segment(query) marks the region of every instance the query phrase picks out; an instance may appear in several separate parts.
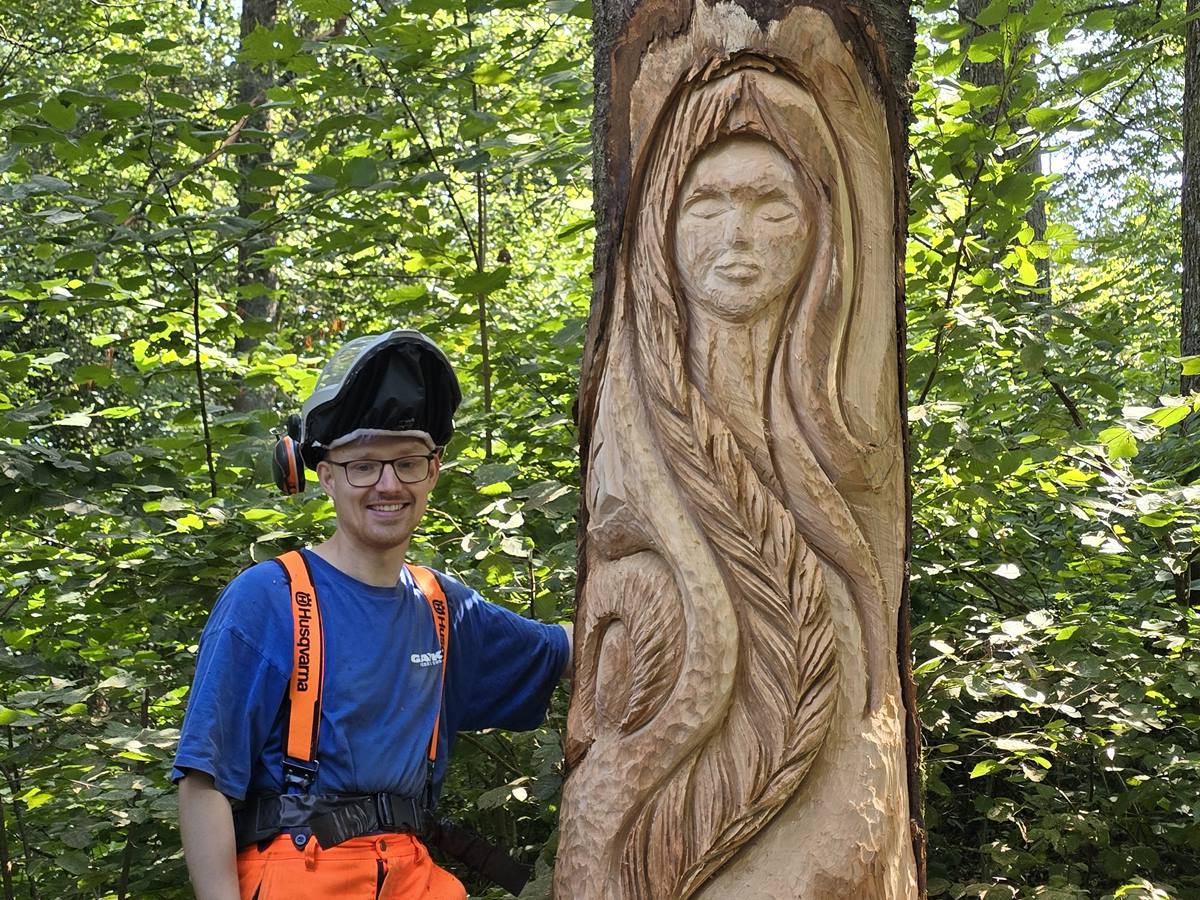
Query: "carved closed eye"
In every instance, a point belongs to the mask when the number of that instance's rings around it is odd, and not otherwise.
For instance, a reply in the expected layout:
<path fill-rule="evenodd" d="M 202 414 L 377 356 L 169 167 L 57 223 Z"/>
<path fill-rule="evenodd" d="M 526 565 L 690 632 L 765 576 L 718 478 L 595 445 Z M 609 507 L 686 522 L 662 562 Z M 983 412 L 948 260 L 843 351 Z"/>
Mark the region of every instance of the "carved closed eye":
<path fill-rule="evenodd" d="M 694 201 L 688 205 L 686 210 L 688 214 L 702 219 L 709 220 L 717 218 L 732 209 L 732 205 L 727 201 L 716 198 L 703 198 Z"/>
<path fill-rule="evenodd" d="M 783 223 L 792 221 L 797 218 L 797 212 L 791 204 L 781 201 L 769 201 L 761 206 L 758 212 L 760 217 L 769 223 Z"/>

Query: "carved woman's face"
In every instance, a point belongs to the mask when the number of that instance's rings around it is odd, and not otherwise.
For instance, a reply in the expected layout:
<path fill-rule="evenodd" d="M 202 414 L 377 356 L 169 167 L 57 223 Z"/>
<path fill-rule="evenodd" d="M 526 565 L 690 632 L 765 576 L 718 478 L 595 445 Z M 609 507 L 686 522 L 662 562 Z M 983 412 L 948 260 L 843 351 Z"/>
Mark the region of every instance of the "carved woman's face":
<path fill-rule="evenodd" d="M 802 242 L 808 231 L 808 220 L 793 166 L 777 147 L 758 138 L 738 137 L 719 142 L 696 158 L 683 183 L 675 223 L 675 261 L 686 295 L 724 319 L 746 321 L 782 299 L 794 285 L 805 257 Z"/>

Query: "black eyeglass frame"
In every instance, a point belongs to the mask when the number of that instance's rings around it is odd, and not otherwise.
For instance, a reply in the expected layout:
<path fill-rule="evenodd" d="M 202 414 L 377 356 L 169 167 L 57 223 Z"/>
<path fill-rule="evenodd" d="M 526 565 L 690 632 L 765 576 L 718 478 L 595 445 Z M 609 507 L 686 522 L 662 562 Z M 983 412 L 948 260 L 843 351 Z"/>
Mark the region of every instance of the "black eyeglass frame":
<path fill-rule="evenodd" d="M 347 481 L 351 486 L 362 488 L 374 487 L 382 477 L 385 465 L 391 465 L 394 474 L 398 481 L 405 484 L 420 484 L 429 478 L 433 460 L 440 458 L 439 451 L 434 451 L 428 454 L 407 454 L 403 456 L 385 460 L 366 458 L 360 458 L 341 462 L 327 459 L 323 461 L 329 464 L 342 467 L 345 472 Z M 375 463 L 379 465 L 378 472 L 374 480 L 368 484 L 357 484 L 351 480 L 348 467 L 356 463 Z M 401 476 L 396 464 L 404 460 L 425 459 L 427 463 L 425 473 L 421 479 L 409 480 Z"/>

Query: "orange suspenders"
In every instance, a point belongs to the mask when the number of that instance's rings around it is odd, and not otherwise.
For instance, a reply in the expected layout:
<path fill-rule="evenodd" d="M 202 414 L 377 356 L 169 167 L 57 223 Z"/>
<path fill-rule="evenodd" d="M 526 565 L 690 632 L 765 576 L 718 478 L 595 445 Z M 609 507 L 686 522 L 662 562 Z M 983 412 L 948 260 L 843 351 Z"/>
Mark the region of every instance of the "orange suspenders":
<path fill-rule="evenodd" d="M 294 786 L 307 793 L 319 769 L 316 754 L 319 731 L 324 669 L 323 633 L 317 596 L 307 564 L 300 551 L 290 551 L 277 558 L 287 574 L 290 586 L 293 623 L 293 668 L 288 691 L 288 727 L 284 749 L 284 789 Z M 429 604 L 442 654 L 438 703 L 428 755 L 430 774 L 436 761 L 441 712 L 449 647 L 449 614 L 446 596 L 433 572 L 425 567 L 405 565 Z"/>
<path fill-rule="evenodd" d="M 438 694 L 438 714 L 435 718 L 428 755 L 431 770 L 436 761 L 442 702 L 444 698 L 445 676 L 448 663 L 449 637 L 449 614 L 446 596 L 433 572 L 427 568 L 405 564 L 406 567 L 429 604 L 442 654 L 440 680 Z"/>
<path fill-rule="evenodd" d="M 293 664 L 288 693 L 288 729 L 284 750 L 284 775 L 285 787 L 294 785 L 306 790 L 315 778 L 317 769 L 316 750 L 319 733 L 321 697 L 323 689 L 323 630 L 315 590 L 307 564 L 300 551 L 291 551 L 279 557 L 278 561 L 286 571 L 290 585 L 293 623 Z"/>

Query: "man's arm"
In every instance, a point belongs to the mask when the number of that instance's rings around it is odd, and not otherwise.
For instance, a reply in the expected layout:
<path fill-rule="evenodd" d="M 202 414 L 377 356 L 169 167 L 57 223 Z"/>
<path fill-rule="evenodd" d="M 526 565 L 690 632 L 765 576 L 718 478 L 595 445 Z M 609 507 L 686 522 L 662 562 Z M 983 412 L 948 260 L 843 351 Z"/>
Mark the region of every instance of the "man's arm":
<path fill-rule="evenodd" d="M 181 836 L 190 879 L 198 900 L 240 900 L 236 864 L 236 847 L 231 806 L 227 798 L 217 790 L 212 777 L 206 773 L 193 770 L 180 782 L 178 799 Z"/>
<path fill-rule="evenodd" d="M 566 634 L 568 643 L 568 659 L 562 675 L 562 680 L 570 680 L 573 676 L 574 655 L 573 640 L 573 623 L 567 623 L 561 625 Z"/>

